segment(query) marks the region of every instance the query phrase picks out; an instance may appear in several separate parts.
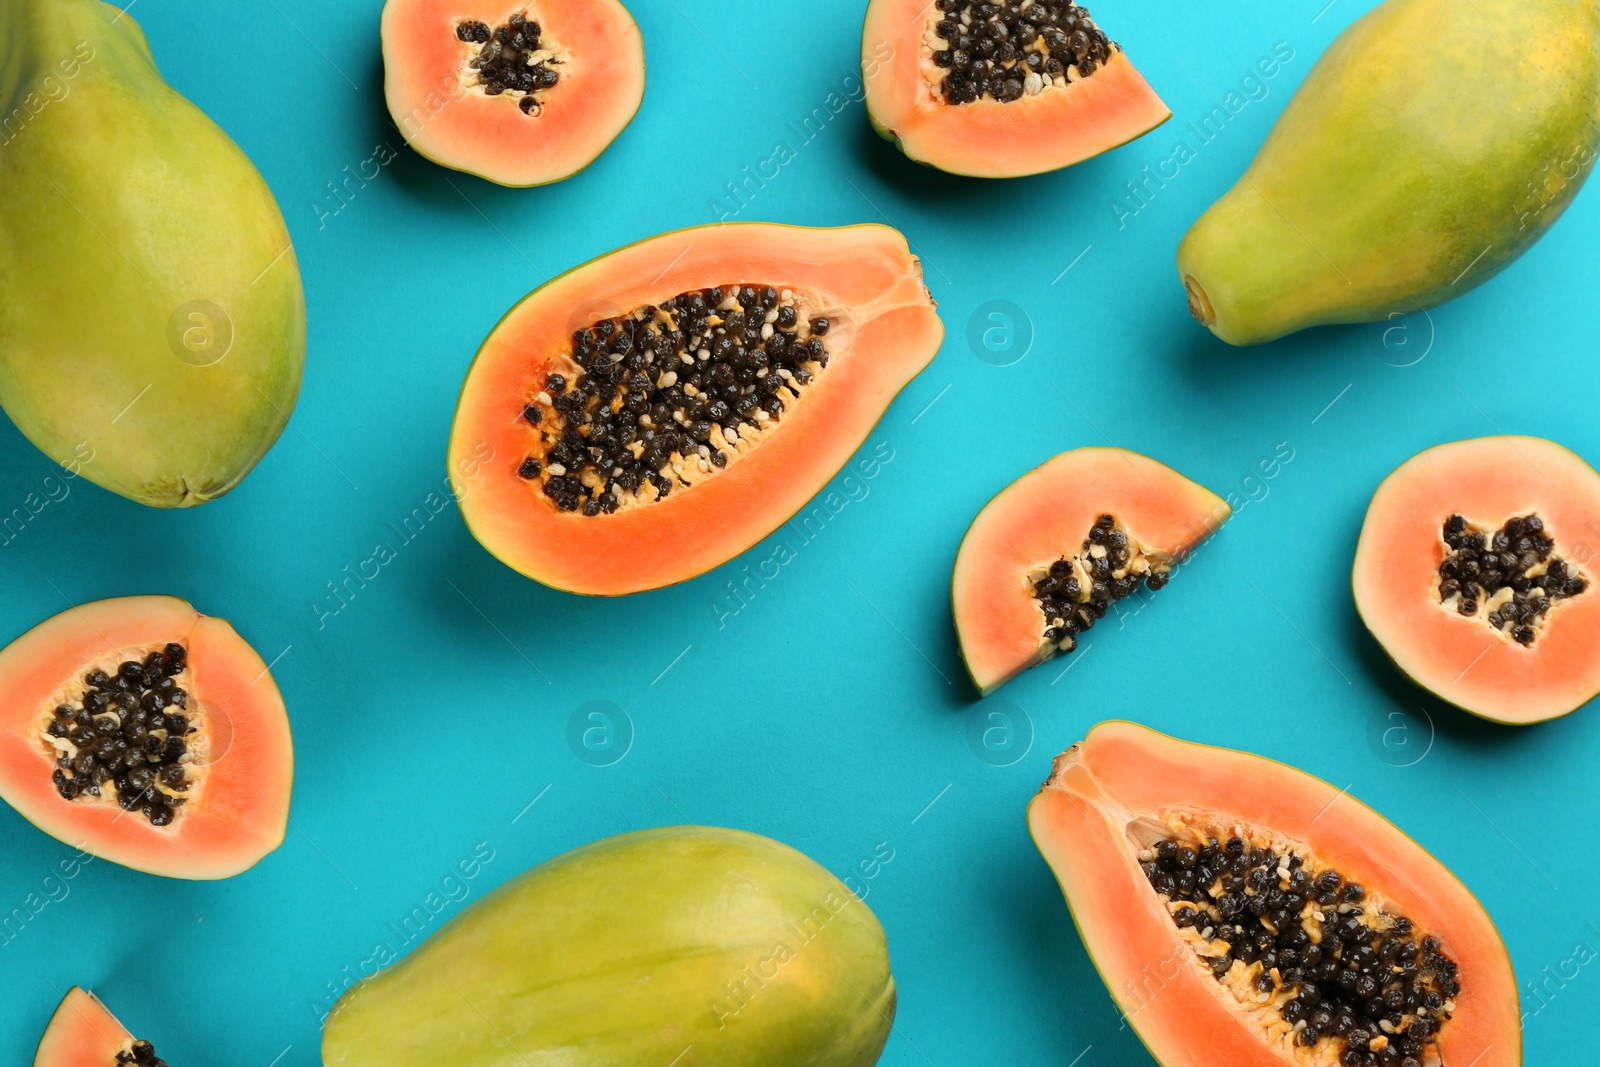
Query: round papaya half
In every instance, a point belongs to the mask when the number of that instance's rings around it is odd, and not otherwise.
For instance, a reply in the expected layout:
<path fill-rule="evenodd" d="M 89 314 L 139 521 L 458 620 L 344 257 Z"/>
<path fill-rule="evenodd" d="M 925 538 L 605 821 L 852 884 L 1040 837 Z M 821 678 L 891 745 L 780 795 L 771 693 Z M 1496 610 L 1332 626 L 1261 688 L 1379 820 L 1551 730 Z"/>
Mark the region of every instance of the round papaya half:
<path fill-rule="evenodd" d="M 427 159 L 508 186 L 535 186 L 566 179 L 591 164 L 632 120 L 642 101 L 645 83 L 643 43 L 636 23 L 620 0 L 533 0 L 524 4 L 499 0 L 387 0 L 381 19 L 386 99 L 391 116 L 408 143 Z"/>
<path fill-rule="evenodd" d="M 612 596 L 660 587 L 698 576 L 756 544 L 795 513 L 832 478 L 864 440 L 898 392 L 933 359 L 944 333 L 918 264 L 900 233 L 878 224 L 824 229 L 736 222 L 672 232 L 623 248 L 550 281 L 517 304 L 487 337 L 465 381 L 450 444 L 450 473 L 465 521 L 481 543 L 509 566 L 553 588 Z"/>
<path fill-rule="evenodd" d="M 167 1067 L 166 1062 L 158 1057 L 150 1042 L 136 1039 L 95 996 L 75 986 L 70 989 L 56 1010 L 40 1042 L 34 1060 L 34 1067 Z"/>
<path fill-rule="evenodd" d="M 286 831 L 294 761 L 288 721 L 277 687 L 261 658 L 225 621 L 203 616 L 182 600 L 161 595 L 103 600 L 73 608 L 37 626 L 0 652 L 0 797 L 43 831 L 90 854 L 151 874 L 192 879 L 219 879 L 243 872 L 281 844 Z"/>
<path fill-rule="evenodd" d="M 1448 443 L 1428 449 L 1402 464 L 1379 486 L 1368 509 L 1356 552 L 1352 581 L 1357 609 L 1369 630 L 1405 674 L 1441 698 L 1479 717 L 1510 724 L 1528 724 L 1568 714 L 1600 692 L 1600 593 L 1592 589 L 1596 539 L 1600 537 L 1600 474 L 1566 448 L 1540 438 L 1497 436 Z"/>
<path fill-rule="evenodd" d="M 1106 722 L 1056 759 L 1053 772 L 1027 810 L 1032 837 L 1060 883 L 1084 943 L 1122 1013 L 1158 1061 L 1171 1067 L 1328 1067 L 1352 1063 L 1377 1067 L 1516 1067 L 1522 1062 L 1518 991 L 1507 952 L 1489 916 L 1462 883 L 1416 842 L 1347 793 L 1298 770 L 1252 754 L 1183 742 L 1128 722 Z"/>
<path fill-rule="evenodd" d="M 1127 610 L 1120 602 L 1162 589 L 1189 554 L 1229 518 L 1232 510 L 1221 498 L 1158 462 L 1124 449 L 1093 447 L 1063 452 L 1010 484 L 981 510 L 963 538 L 953 570 L 952 603 L 962 656 L 974 683 L 985 696 L 1027 668 L 1076 649 L 1081 635 L 1109 612 Z"/>
<path fill-rule="evenodd" d="M 1116 44 L 1108 39 L 1084 8 L 1068 0 L 1043 0 L 998 4 L 967 0 L 871 0 L 866 17 L 862 55 L 866 105 L 874 127 L 913 160 L 958 175 L 1001 178 L 1037 174 L 1071 165 L 1133 140 L 1164 122 L 1171 113 Z"/>

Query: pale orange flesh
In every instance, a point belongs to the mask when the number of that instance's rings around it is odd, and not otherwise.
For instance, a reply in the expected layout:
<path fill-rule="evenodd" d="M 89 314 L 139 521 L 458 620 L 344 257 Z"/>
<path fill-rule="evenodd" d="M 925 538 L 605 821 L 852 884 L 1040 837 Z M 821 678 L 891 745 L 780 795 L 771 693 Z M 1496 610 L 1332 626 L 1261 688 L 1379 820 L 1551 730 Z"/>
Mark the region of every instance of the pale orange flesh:
<path fill-rule="evenodd" d="M 864 440 L 897 393 L 933 359 L 944 331 L 904 237 L 888 227 L 868 225 L 823 230 L 754 222 L 671 232 L 630 246 L 557 277 L 515 306 L 487 338 L 465 381 L 450 445 L 450 471 L 463 516 L 478 540 L 507 565 L 549 586 L 591 595 L 619 595 L 668 585 L 702 574 L 761 541 L 821 490 Z M 525 457 L 540 450 L 537 430 L 522 419 L 522 409 L 541 389 L 551 363 L 570 350 L 572 330 L 689 291 L 738 283 L 792 289 L 829 320 L 827 368 L 756 446 L 724 470 L 658 502 L 595 517 L 560 511 L 537 487 L 516 474 Z"/>
<path fill-rule="evenodd" d="M 1260 1029 L 1246 1021 L 1232 996 L 1191 950 L 1141 870 L 1129 829 L 1137 820 L 1179 811 L 1207 814 L 1218 823 L 1264 829 L 1402 907 L 1405 915 L 1440 941 L 1444 952 L 1458 963 L 1463 987 L 1435 1046 L 1444 1066 L 1519 1067 L 1521 1060 L 1518 994 L 1510 960 L 1489 915 L 1454 875 L 1409 837 L 1344 791 L 1292 768 L 1248 753 L 1183 742 L 1132 723 L 1107 721 L 1056 760 L 1053 773 L 1027 809 L 1032 837 L 1060 883 L 1087 949 L 1120 1008 L 1157 1061 L 1203 1067 L 1305 1067 L 1312 1052 L 1271 1047 Z"/>
<path fill-rule="evenodd" d="M 1221 498 L 1160 463 L 1139 454 L 1120 449 L 1094 447 L 1064 452 L 1013 482 L 981 510 L 964 537 L 955 563 L 952 587 L 953 608 L 963 658 L 977 687 L 985 695 L 1045 658 L 1044 617 L 1032 592 L 1031 575 L 1061 556 L 1076 554 L 1099 514 L 1111 513 L 1148 553 L 1180 560 L 1228 519 L 1232 511 Z"/>
<path fill-rule="evenodd" d="M 1352 580 L 1356 605 L 1369 630 L 1404 673 L 1445 700 L 1479 716 L 1507 723 L 1534 723 L 1569 713 L 1600 692 L 1600 587 L 1556 603 L 1531 647 L 1524 647 L 1476 618 L 1464 617 L 1439 602 L 1437 573 L 1445 554 L 1441 528 L 1451 514 L 1460 514 L 1470 523 L 1497 529 L 1509 517 L 1537 513 L 1555 542 L 1554 554 L 1576 564 L 1593 581 L 1596 550 L 1600 545 L 1600 476 L 1583 460 L 1557 444 L 1539 438 L 1499 436 L 1454 442 L 1430 448 L 1402 464 L 1380 485 L 1371 502 L 1356 551 Z"/>
<path fill-rule="evenodd" d="M 129 1050 L 135 1039 L 96 997 L 77 987 L 72 987 L 56 1010 L 40 1042 L 33 1063 L 35 1067 L 115 1067 L 117 1053 Z"/>
<path fill-rule="evenodd" d="M 180 599 L 150 595 L 101 601 L 74 608 L 39 625 L 0 652 L 0 796 L 40 830 L 98 857 L 156 875 L 193 879 L 220 879 L 246 870 L 282 843 L 286 831 L 293 773 L 292 743 L 282 698 L 262 658 L 223 620 L 202 616 Z M 63 799 L 52 782 L 56 762 L 37 734 L 61 689 L 81 678 L 84 667 L 120 650 L 158 648 L 173 640 L 188 648 L 190 702 L 208 721 L 210 759 L 196 772 L 203 777 L 171 826 L 156 827 L 138 812 L 125 812 L 115 804 L 94 798 Z"/>
<path fill-rule="evenodd" d="M 944 104 L 936 89 L 927 41 L 928 29 L 941 15 L 931 0 L 873 0 L 866 16 L 862 50 L 866 103 L 874 124 L 897 143 L 909 158 L 954 174 L 979 177 L 1015 177 L 1051 171 L 1085 160 L 1141 136 L 1169 118 L 1170 112 L 1121 50 L 1089 77 L 1006 104 L 990 98 L 955 106 Z"/>
<path fill-rule="evenodd" d="M 387 0 L 381 19 L 387 104 L 394 121 L 412 148 L 433 161 L 509 186 L 541 185 L 566 178 L 592 163 L 627 125 L 639 108 L 645 85 L 643 44 L 636 23 L 618 0 Z M 520 111 L 517 94 L 487 95 L 473 85 L 477 75 L 466 67 L 478 47 L 458 40 L 455 29 L 462 20 L 475 19 L 495 28 L 519 11 L 542 25 L 543 39 L 560 48 L 565 60 L 554 68 L 562 77 L 555 87 L 537 95 L 541 107 L 531 116 Z"/>

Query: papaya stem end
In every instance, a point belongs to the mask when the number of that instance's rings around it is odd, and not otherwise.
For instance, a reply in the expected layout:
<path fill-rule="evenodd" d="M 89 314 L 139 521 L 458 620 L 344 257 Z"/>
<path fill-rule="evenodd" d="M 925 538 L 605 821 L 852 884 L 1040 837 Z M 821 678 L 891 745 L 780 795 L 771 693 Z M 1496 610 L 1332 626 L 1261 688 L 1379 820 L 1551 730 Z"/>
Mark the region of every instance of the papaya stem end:
<path fill-rule="evenodd" d="M 1215 312 L 1204 290 L 1192 275 L 1185 274 L 1184 283 L 1187 296 L 1189 310 L 1194 318 L 1203 325 L 1210 327 L 1215 321 Z"/>

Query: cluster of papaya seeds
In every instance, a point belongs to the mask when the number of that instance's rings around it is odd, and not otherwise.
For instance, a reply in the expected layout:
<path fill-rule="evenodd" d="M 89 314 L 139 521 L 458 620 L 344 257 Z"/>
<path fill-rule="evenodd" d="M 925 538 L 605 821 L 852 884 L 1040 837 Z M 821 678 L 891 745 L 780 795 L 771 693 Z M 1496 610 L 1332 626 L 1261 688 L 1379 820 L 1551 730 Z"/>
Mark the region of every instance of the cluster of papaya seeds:
<path fill-rule="evenodd" d="M 7 4 L 6 67 L 21 77 L 7 82 L 0 99 L 10 100 L 0 172 L 0 405 L 24 434 L 54 461 L 97 484 L 143 504 L 168 508 L 199 505 L 237 486 L 279 437 L 298 398 L 305 344 L 304 298 L 288 231 L 270 191 L 250 161 L 212 121 L 164 82 L 131 15 L 95 0 Z"/>

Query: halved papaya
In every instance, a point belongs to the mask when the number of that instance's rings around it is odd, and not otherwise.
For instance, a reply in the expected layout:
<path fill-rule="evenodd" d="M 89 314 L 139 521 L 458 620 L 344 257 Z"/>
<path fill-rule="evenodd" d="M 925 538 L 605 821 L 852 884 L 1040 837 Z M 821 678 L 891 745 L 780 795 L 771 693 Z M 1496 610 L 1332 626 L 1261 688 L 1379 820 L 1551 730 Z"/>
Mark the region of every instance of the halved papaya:
<path fill-rule="evenodd" d="M 1138 453 L 1116 448 L 1088 447 L 1059 454 L 1006 487 L 981 510 L 969 528 L 957 553 L 952 582 L 952 603 L 961 652 L 974 685 L 986 696 L 1024 670 L 1076 648 L 1079 636 L 1123 600 L 1164 587 L 1179 564 L 1230 517 L 1231 509 L 1221 498 L 1169 468 Z"/>
<path fill-rule="evenodd" d="M 1247 753 L 1182 742 L 1130 722 L 1105 722 L 1056 759 L 1052 773 L 1027 810 L 1032 837 L 1060 883 L 1086 947 L 1120 1010 L 1158 1061 L 1174 1067 L 1318 1067 L 1349 1064 L 1376 1067 L 1515 1067 L 1521 1063 L 1518 990 L 1506 950 L 1488 914 L 1459 880 L 1408 836 L 1344 791 L 1286 765 Z"/>
<path fill-rule="evenodd" d="M 819 229 L 759 223 L 736 223 L 675 231 L 623 248 L 550 281 L 517 304 L 488 336 L 465 380 L 450 444 L 450 474 L 466 523 L 485 548 L 519 572 L 558 589 L 612 596 L 660 587 L 697 576 L 753 546 L 789 518 L 828 482 L 864 440 L 898 392 L 932 360 L 944 333 L 916 260 L 900 233 L 878 224 Z"/>
<path fill-rule="evenodd" d="M 1379 486 L 1370 504 L 1357 547 L 1352 581 L 1357 609 L 1373 636 L 1405 674 L 1444 700 L 1480 717 L 1511 724 L 1533 723 L 1568 714 L 1600 692 L 1600 592 L 1592 591 L 1595 537 L 1600 536 L 1600 474 L 1565 447 L 1540 438 L 1497 436 L 1440 444 L 1406 461 Z"/>
<path fill-rule="evenodd" d="M 150 1042 L 136 1039 L 94 995 L 74 986 L 68 992 L 55 1011 L 36 1051 L 33 1067 L 167 1067 L 166 1062 L 158 1057 Z"/>
<path fill-rule="evenodd" d="M 862 53 L 866 106 L 875 129 L 913 160 L 958 175 L 1001 178 L 1037 174 L 1071 165 L 1133 140 L 1167 120 L 1171 113 L 1117 45 L 1106 37 L 1084 8 L 1068 0 L 987 3 L 975 0 L 871 0 L 866 16 Z"/>
<path fill-rule="evenodd" d="M 381 19 L 386 99 L 393 120 L 411 147 L 432 161 L 508 186 L 542 185 L 568 178 L 593 162 L 632 120 L 642 101 L 645 83 L 643 43 L 636 23 L 620 0 L 387 0 Z"/>
<path fill-rule="evenodd" d="M 202 616 L 184 601 L 164 595 L 103 600 L 68 610 L 37 626 L 0 652 L 0 797 L 43 831 L 86 852 L 147 873 L 190 879 L 219 879 L 240 873 L 274 850 L 285 837 L 294 761 L 288 721 L 277 687 L 261 657 L 223 620 Z"/>

